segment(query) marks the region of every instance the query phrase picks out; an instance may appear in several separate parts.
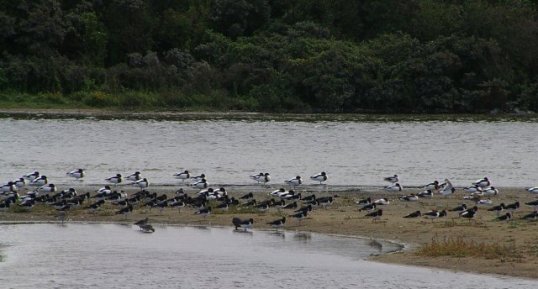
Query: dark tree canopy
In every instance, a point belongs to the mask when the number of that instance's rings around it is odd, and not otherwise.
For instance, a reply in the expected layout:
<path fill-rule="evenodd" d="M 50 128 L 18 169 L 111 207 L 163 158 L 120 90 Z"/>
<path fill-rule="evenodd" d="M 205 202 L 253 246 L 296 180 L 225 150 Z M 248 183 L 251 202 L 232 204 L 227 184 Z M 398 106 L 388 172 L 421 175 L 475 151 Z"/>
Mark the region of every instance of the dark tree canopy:
<path fill-rule="evenodd" d="M 70 104 L 103 107 L 157 107 L 200 109 L 229 109 L 282 112 L 377 112 L 476 113 L 492 111 L 538 110 L 538 20 L 537 1 L 513 0 L 471 0 L 467 1 L 421 0 L 398 1 L 390 0 L 111 0 L 0 0 L 0 103 L 18 102 L 24 94 L 37 103 Z"/>

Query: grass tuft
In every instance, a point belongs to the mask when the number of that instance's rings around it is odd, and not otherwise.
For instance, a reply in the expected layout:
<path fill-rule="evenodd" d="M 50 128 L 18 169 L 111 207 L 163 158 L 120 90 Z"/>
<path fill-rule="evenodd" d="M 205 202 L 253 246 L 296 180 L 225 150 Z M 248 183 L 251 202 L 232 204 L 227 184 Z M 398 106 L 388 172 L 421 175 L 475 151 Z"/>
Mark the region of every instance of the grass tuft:
<path fill-rule="evenodd" d="M 499 258 L 503 260 L 507 258 L 519 258 L 520 254 L 516 251 L 514 242 L 510 245 L 502 245 L 497 243 L 479 242 L 471 240 L 468 240 L 462 237 L 449 237 L 441 239 L 434 237 L 430 243 L 424 245 L 417 250 L 417 254 L 422 256 L 433 257 L 447 256 L 454 257 L 475 257 L 489 259 L 494 259 Z"/>

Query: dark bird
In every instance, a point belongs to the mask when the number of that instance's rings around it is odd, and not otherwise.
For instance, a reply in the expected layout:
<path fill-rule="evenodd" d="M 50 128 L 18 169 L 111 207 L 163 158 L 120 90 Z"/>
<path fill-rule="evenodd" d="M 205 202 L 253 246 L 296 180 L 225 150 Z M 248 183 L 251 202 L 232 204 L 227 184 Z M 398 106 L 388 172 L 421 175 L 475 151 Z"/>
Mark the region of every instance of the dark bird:
<path fill-rule="evenodd" d="M 374 203 L 370 203 L 372 204 L 367 204 L 363 206 L 363 207 L 358 210 L 360 211 L 370 211 L 376 208 L 376 204 Z"/>
<path fill-rule="evenodd" d="M 372 217 L 372 219 L 374 222 L 380 219 L 380 218 L 383 214 L 383 210 L 381 209 L 376 210 L 378 211 L 374 211 L 369 213 L 364 216 L 367 217 Z"/>
<path fill-rule="evenodd" d="M 296 209 L 298 207 L 297 202 L 292 202 L 294 203 L 290 203 L 281 207 L 283 209 Z"/>
<path fill-rule="evenodd" d="M 333 197 L 329 197 L 324 197 L 316 199 L 316 200 L 320 206 L 325 207 L 330 206 L 333 202 Z"/>
<path fill-rule="evenodd" d="M 513 217 L 511 212 L 507 212 L 507 213 L 501 216 L 499 216 L 498 215 L 497 220 L 502 221 L 510 221 L 512 218 Z"/>
<path fill-rule="evenodd" d="M 289 216 L 292 217 L 298 220 L 299 221 L 300 221 L 305 218 L 307 217 L 308 213 L 308 211 L 304 210 L 306 211 L 301 211 L 295 214 Z"/>
<path fill-rule="evenodd" d="M 459 215 L 460 217 L 469 219 L 470 220 L 474 218 L 477 214 L 478 209 L 476 206 L 472 208 L 462 212 Z"/>
<path fill-rule="evenodd" d="M 235 226 L 235 230 L 237 230 L 240 228 L 244 230 L 245 231 L 252 228 L 254 222 L 253 218 L 252 218 L 245 220 L 241 220 L 240 218 L 236 217 L 235 216 L 232 220 L 233 225 Z"/>
<path fill-rule="evenodd" d="M 497 215 L 498 217 L 500 213 L 500 212 L 504 210 L 505 209 L 505 205 L 506 204 L 502 203 L 499 205 L 495 206 L 488 209 L 488 211 L 495 211 Z"/>
<path fill-rule="evenodd" d="M 461 204 L 461 205 L 449 210 L 450 211 L 457 212 L 461 212 L 467 210 L 467 205 L 465 204 Z"/>
<path fill-rule="evenodd" d="M 254 197 L 252 192 L 248 192 L 250 193 L 244 195 L 239 198 L 241 199 L 245 199 L 243 200 L 252 199 Z"/>
<path fill-rule="evenodd" d="M 127 215 L 128 214 L 133 211 L 133 207 L 132 205 L 128 205 L 128 206 L 121 209 L 115 213 L 116 215 L 123 214 L 125 218 Z"/>
<path fill-rule="evenodd" d="M 369 196 L 368 198 L 359 200 L 360 201 L 356 201 L 356 204 L 362 205 L 367 204 L 365 205 L 372 203 L 371 199 Z"/>
<path fill-rule="evenodd" d="M 139 226 L 144 225 L 148 223 L 148 219 L 147 217 L 144 219 L 142 219 L 134 223 L 134 225 L 135 225 Z"/>
<path fill-rule="evenodd" d="M 286 221 L 286 217 L 282 217 L 281 219 L 278 219 L 271 222 L 266 223 L 274 228 L 280 228 L 284 227 Z"/>
<path fill-rule="evenodd" d="M 520 203 L 521 202 L 517 201 L 511 204 L 506 205 L 505 208 L 507 210 L 515 210 L 519 208 L 520 207 Z"/>
<path fill-rule="evenodd" d="M 151 233 L 155 232 L 155 230 L 153 226 L 149 224 L 144 224 L 139 226 L 140 230 L 144 233 Z"/>
<path fill-rule="evenodd" d="M 310 195 L 301 199 L 304 201 L 311 201 L 316 199 L 316 198 L 315 194 L 311 194 L 313 195 Z"/>
<path fill-rule="evenodd" d="M 418 211 L 416 211 L 405 216 L 403 217 L 406 218 L 416 218 L 421 216 L 422 215 L 420 211 L 416 210 Z"/>
<path fill-rule="evenodd" d="M 538 211 L 534 211 L 534 212 L 528 214 L 522 217 L 522 219 L 527 220 L 532 220 L 530 219 L 534 220 L 538 219 Z"/>
<path fill-rule="evenodd" d="M 306 205 L 308 206 L 304 206 L 293 212 L 296 213 L 305 212 L 309 212 L 313 210 L 311 209 L 313 209 L 311 205 Z"/>
<path fill-rule="evenodd" d="M 200 208 L 197 212 L 196 210 L 195 214 L 200 215 L 204 217 L 206 217 L 211 214 L 211 207 L 206 207 L 208 208 Z"/>
<path fill-rule="evenodd" d="M 439 211 L 437 210 L 433 210 L 422 215 L 428 218 L 432 219 L 432 221 L 435 219 L 447 216 L 447 214 L 446 210 Z"/>

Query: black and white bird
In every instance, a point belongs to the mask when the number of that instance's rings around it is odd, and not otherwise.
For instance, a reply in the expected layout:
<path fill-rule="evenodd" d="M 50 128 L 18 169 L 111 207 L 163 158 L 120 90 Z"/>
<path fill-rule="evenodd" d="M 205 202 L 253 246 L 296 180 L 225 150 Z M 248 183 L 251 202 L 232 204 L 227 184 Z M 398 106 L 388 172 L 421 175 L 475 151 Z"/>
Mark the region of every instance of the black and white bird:
<path fill-rule="evenodd" d="M 373 203 L 372 202 L 372 201 L 370 197 L 367 197 L 367 198 L 356 201 L 355 203 L 359 205 L 364 204 L 362 205 L 367 204 Z"/>
<path fill-rule="evenodd" d="M 461 205 L 449 210 L 450 211 L 457 212 L 461 212 L 467 210 L 467 205 L 465 204 L 461 204 Z"/>
<path fill-rule="evenodd" d="M 49 193 L 56 192 L 56 186 L 53 184 L 47 184 L 49 185 L 44 185 L 36 189 L 35 191 L 39 193 Z"/>
<path fill-rule="evenodd" d="M 432 191 L 436 191 L 440 189 L 440 186 L 438 181 L 436 179 L 435 181 L 424 186 L 423 189 Z"/>
<path fill-rule="evenodd" d="M 100 195 L 108 195 L 112 193 L 112 191 L 110 187 L 111 186 L 106 185 L 105 186 L 97 190 L 97 194 Z"/>
<path fill-rule="evenodd" d="M 499 190 L 494 187 L 487 187 L 482 189 L 482 194 L 486 196 L 492 196 L 497 195 L 499 194 Z"/>
<path fill-rule="evenodd" d="M 132 184 L 140 188 L 141 189 L 145 189 L 149 187 L 150 183 L 147 179 L 148 178 L 144 178 L 142 179 L 141 179 L 133 183 Z"/>
<path fill-rule="evenodd" d="M 243 229 L 241 230 L 246 231 L 249 229 L 252 229 L 254 221 L 253 218 L 247 219 L 248 220 L 243 220 L 237 217 L 233 217 L 235 218 L 232 218 L 232 222 L 235 227 L 235 230 Z"/>
<path fill-rule="evenodd" d="M 184 182 L 186 180 L 191 178 L 191 175 L 189 171 L 187 170 L 186 170 L 182 172 L 179 172 L 173 175 L 177 179 L 183 180 L 181 181 Z"/>
<path fill-rule="evenodd" d="M 279 196 L 283 195 L 287 195 L 288 193 L 287 189 L 281 188 L 280 189 L 272 191 L 270 194 L 270 195 L 275 196 L 281 197 Z"/>
<path fill-rule="evenodd" d="M 282 218 L 269 222 L 267 224 L 274 228 L 278 229 L 284 227 L 286 221 L 286 217 L 282 217 Z"/>
<path fill-rule="evenodd" d="M 509 221 L 511 220 L 513 216 L 511 212 L 508 212 L 505 214 L 497 217 L 497 220 L 502 221 Z"/>
<path fill-rule="evenodd" d="M 394 183 L 391 185 L 389 185 L 383 188 L 387 191 L 402 191 L 403 188 L 402 187 L 399 183 Z"/>
<path fill-rule="evenodd" d="M 397 183 L 399 182 L 399 178 L 398 175 L 395 174 L 395 175 L 383 178 L 385 179 L 383 180 L 391 183 Z"/>
<path fill-rule="evenodd" d="M 85 176 L 85 172 L 84 170 L 79 168 L 79 169 L 74 170 L 67 173 L 68 176 L 71 177 L 75 178 L 77 181 Z"/>
<path fill-rule="evenodd" d="M 46 176 L 44 175 L 42 175 L 38 177 L 31 181 L 30 185 L 37 186 L 42 186 L 47 184 L 48 182 L 48 180 Z"/>
<path fill-rule="evenodd" d="M 37 171 L 33 171 L 33 172 L 23 175 L 23 178 L 31 182 L 32 181 L 39 177 L 40 175 L 41 174 Z"/>
<path fill-rule="evenodd" d="M 478 194 L 476 193 L 481 194 L 482 192 L 482 188 L 478 186 L 474 185 L 472 186 L 471 186 L 463 188 L 464 191 L 471 194 Z"/>
<path fill-rule="evenodd" d="M 12 192 L 16 191 L 16 187 L 14 183 L 10 181 L 10 182 L 1 186 L 0 187 L 0 193 L 3 193 Z"/>
<path fill-rule="evenodd" d="M 501 212 L 505 209 L 505 205 L 506 204 L 502 203 L 499 205 L 495 206 L 488 209 L 488 211 L 492 211 L 496 212 L 496 215 L 499 216 Z"/>
<path fill-rule="evenodd" d="M 134 225 L 137 225 L 138 226 L 147 224 L 149 220 L 147 216 L 146 218 L 139 220 L 134 223 Z"/>
<path fill-rule="evenodd" d="M 490 181 L 487 177 L 483 177 L 485 178 L 476 181 L 472 183 L 475 186 L 477 186 L 481 188 L 485 188 L 490 186 L 491 185 Z"/>
<path fill-rule="evenodd" d="M 25 187 L 26 183 L 25 179 L 21 177 L 17 180 L 13 181 L 13 182 L 16 187 L 17 188 L 21 188 Z"/>
<path fill-rule="evenodd" d="M 132 205 L 128 205 L 128 206 L 121 209 L 115 212 L 116 216 L 117 215 L 121 214 L 125 216 L 123 217 L 127 217 L 127 215 L 133 211 L 133 207 Z"/>
<path fill-rule="evenodd" d="M 192 184 L 193 187 L 200 189 L 204 189 L 208 187 L 208 183 L 207 183 L 206 179 L 202 178 L 204 179 L 201 179 L 193 183 Z"/>
<path fill-rule="evenodd" d="M 303 219 L 307 217 L 308 213 L 308 211 L 306 210 L 298 212 L 295 214 L 289 216 L 291 217 L 298 220 L 298 221 L 302 221 Z"/>
<path fill-rule="evenodd" d="M 432 221 L 435 219 L 447 216 L 447 214 L 446 210 L 439 211 L 437 210 L 433 210 L 423 214 L 423 216 L 427 218 L 432 219 Z"/>
<path fill-rule="evenodd" d="M 285 183 L 289 185 L 294 187 L 298 186 L 302 184 L 302 180 L 301 175 L 300 177 L 299 175 L 295 177 L 285 181 Z"/>
<path fill-rule="evenodd" d="M 420 198 L 432 198 L 433 196 L 433 191 L 428 189 L 418 193 L 417 196 Z"/>
<path fill-rule="evenodd" d="M 377 205 L 389 205 L 390 203 L 389 199 L 385 198 L 379 198 L 381 199 L 374 200 L 373 203 Z"/>
<path fill-rule="evenodd" d="M 527 189 L 528 192 L 532 194 L 538 194 L 538 186 L 536 187 L 532 187 Z"/>
<path fill-rule="evenodd" d="M 325 208 L 329 206 L 333 203 L 333 197 L 329 196 L 327 197 L 323 197 L 316 199 L 316 200 L 321 207 Z"/>
<path fill-rule="evenodd" d="M 416 195 L 412 193 L 412 194 L 406 196 L 402 196 L 399 198 L 401 201 L 414 202 L 419 200 L 419 197 Z"/>
<path fill-rule="evenodd" d="M 122 175 L 120 174 L 116 174 L 116 175 L 105 179 L 105 181 L 107 181 L 108 182 L 116 185 L 122 182 Z"/>
<path fill-rule="evenodd" d="M 134 182 L 138 181 L 142 179 L 140 171 L 137 171 L 132 174 L 127 176 L 125 179 L 129 181 Z"/>
<path fill-rule="evenodd" d="M 440 189 L 439 193 L 444 196 L 448 196 L 454 194 L 456 190 L 449 179 L 445 178 L 445 182 L 439 186 L 442 188 Z"/>
<path fill-rule="evenodd" d="M 383 214 L 383 210 L 382 209 L 378 209 L 378 210 L 371 212 L 365 215 L 365 217 L 372 217 L 372 219 L 374 222 L 380 219 Z"/>
<path fill-rule="evenodd" d="M 324 171 L 320 173 L 315 175 L 310 176 L 310 179 L 314 181 L 319 182 L 319 184 L 321 184 L 326 181 L 327 181 L 328 177 L 326 173 Z"/>
<path fill-rule="evenodd" d="M 374 203 L 369 203 L 371 204 L 366 204 L 362 206 L 359 210 L 360 211 L 370 211 L 374 209 L 376 209 L 377 205 Z"/>
<path fill-rule="evenodd" d="M 250 179 L 257 181 L 258 183 L 262 182 L 262 181 L 264 177 L 264 173 L 260 172 L 259 174 L 251 175 L 250 174 Z"/>
<path fill-rule="evenodd" d="M 206 179 L 206 175 L 203 173 L 197 176 L 191 176 L 191 180 L 192 179 L 195 181 L 193 182 L 197 182 L 203 179 Z"/>
<path fill-rule="evenodd" d="M 203 216 L 204 218 L 210 215 L 211 213 L 211 209 L 212 211 L 211 207 L 206 207 L 208 208 L 201 208 L 197 211 L 194 213 L 197 215 Z"/>
<path fill-rule="evenodd" d="M 422 215 L 420 211 L 418 210 L 416 211 L 411 213 L 403 217 L 404 218 L 416 218 L 421 216 Z"/>
<path fill-rule="evenodd" d="M 466 218 L 470 220 L 474 218 L 477 214 L 478 208 L 477 206 L 472 207 L 474 208 L 470 208 L 466 210 L 459 213 L 459 216 L 463 218 Z"/>
<path fill-rule="evenodd" d="M 150 224 L 142 224 L 144 225 L 139 225 L 139 227 L 141 231 L 141 232 L 146 233 L 151 233 L 155 232 L 155 231 L 154 227 Z"/>

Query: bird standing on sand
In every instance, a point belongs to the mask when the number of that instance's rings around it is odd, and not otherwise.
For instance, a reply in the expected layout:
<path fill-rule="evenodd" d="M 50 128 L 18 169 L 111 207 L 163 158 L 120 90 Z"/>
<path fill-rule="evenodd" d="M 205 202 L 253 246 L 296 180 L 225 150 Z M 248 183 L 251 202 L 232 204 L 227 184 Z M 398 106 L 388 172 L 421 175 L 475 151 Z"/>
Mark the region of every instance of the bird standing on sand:
<path fill-rule="evenodd" d="M 411 213 L 403 217 L 404 218 L 416 218 L 421 216 L 422 215 L 420 211 L 418 210 L 416 211 Z"/>
<path fill-rule="evenodd" d="M 269 225 L 271 225 L 271 227 L 278 229 L 284 227 L 286 221 L 286 217 L 281 217 L 283 218 L 279 219 L 266 223 Z"/>
<path fill-rule="evenodd" d="M 376 210 L 378 211 L 374 211 L 369 213 L 364 216 L 367 217 L 372 217 L 372 221 L 374 221 L 374 222 L 379 220 L 383 214 L 383 210 L 381 209 Z"/>
<path fill-rule="evenodd" d="M 322 172 L 321 173 L 311 176 L 310 177 L 311 180 L 319 182 L 319 184 L 323 184 L 321 183 L 327 181 L 328 177 L 325 171 Z"/>
<path fill-rule="evenodd" d="M 133 183 L 133 185 L 137 186 L 141 189 L 145 189 L 149 187 L 150 184 L 148 180 L 146 179 L 148 178 L 145 178 L 141 179 Z"/>

